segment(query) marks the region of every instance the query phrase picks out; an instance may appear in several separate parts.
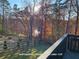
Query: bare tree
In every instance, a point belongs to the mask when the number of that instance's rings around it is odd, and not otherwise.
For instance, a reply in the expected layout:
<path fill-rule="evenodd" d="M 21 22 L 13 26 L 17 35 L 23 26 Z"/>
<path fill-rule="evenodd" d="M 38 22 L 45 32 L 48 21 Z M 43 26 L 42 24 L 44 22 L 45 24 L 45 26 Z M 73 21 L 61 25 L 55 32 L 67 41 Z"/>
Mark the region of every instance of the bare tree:
<path fill-rule="evenodd" d="M 10 6 L 8 1 L 6 0 L 0 0 L 1 5 L 2 9 L 3 13 L 2 11 L 3 15 L 2 25 L 2 29 L 4 33 L 6 31 L 5 26 L 6 18 L 5 20 L 5 15 L 6 9 L 9 9 L 8 5 L 9 6 Z"/>

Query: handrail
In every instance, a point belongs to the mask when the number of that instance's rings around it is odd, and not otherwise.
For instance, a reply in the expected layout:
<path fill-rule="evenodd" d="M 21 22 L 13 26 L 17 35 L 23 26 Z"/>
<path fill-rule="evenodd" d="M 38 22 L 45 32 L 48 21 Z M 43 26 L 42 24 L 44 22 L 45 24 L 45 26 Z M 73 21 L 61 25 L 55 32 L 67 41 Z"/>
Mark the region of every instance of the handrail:
<path fill-rule="evenodd" d="M 55 42 L 57 43 L 55 43 L 46 50 L 42 55 L 37 58 L 38 59 L 47 59 L 47 58 L 56 48 L 64 39 L 64 38 L 68 36 L 68 34 L 64 34 L 58 41 Z"/>

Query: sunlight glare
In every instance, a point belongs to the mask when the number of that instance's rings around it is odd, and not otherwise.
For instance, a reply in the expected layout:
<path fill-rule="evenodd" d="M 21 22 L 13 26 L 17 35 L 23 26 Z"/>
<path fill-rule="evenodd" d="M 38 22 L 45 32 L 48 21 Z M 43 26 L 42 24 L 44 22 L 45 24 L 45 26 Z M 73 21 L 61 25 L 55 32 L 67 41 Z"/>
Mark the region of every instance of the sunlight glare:
<path fill-rule="evenodd" d="M 37 5 L 36 7 L 35 5 L 34 12 L 34 13 L 38 13 L 40 9 L 41 5 Z"/>

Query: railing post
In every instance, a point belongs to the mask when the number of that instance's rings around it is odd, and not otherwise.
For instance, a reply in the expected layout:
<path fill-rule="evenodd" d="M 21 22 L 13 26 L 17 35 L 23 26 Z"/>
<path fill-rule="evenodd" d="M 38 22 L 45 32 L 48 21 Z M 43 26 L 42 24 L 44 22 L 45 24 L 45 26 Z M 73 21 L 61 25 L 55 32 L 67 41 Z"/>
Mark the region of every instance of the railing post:
<path fill-rule="evenodd" d="M 69 34 L 66 39 L 66 52 L 68 50 L 69 46 Z"/>
<path fill-rule="evenodd" d="M 78 40 L 78 52 L 79 50 L 79 38 Z"/>

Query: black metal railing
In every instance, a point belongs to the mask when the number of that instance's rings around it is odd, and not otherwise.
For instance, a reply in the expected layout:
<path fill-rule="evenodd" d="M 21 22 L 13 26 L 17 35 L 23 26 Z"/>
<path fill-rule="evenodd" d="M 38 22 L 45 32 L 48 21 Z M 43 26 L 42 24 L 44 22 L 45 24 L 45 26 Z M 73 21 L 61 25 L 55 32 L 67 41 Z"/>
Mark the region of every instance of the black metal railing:
<path fill-rule="evenodd" d="M 50 59 L 54 58 L 54 59 L 58 58 L 62 58 L 62 57 L 64 54 L 66 49 L 66 44 L 64 43 L 66 43 L 65 39 L 66 41 L 68 34 L 63 35 L 58 41 L 55 42 L 57 43 L 55 43 L 50 47 L 39 57 L 36 59 Z M 65 45 L 64 45 L 64 44 L 65 44 Z"/>
<path fill-rule="evenodd" d="M 67 39 L 68 44 L 68 48 L 67 49 L 73 52 L 79 52 L 79 36 L 72 35 L 68 35 L 68 41 Z"/>
<path fill-rule="evenodd" d="M 72 35 L 66 34 L 64 35 L 55 43 L 45 51 L 42 55 L 37 58 L 38 59 L 63 59 L 63 57 L 66 51 L 68 50 L 74 52 L 78 52 L 79 50 L 79 36 Z"/>

